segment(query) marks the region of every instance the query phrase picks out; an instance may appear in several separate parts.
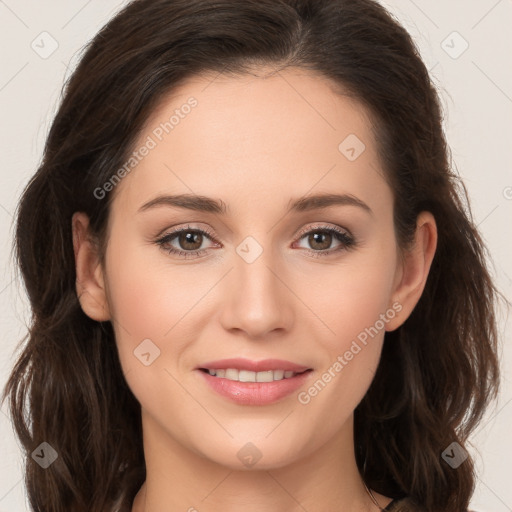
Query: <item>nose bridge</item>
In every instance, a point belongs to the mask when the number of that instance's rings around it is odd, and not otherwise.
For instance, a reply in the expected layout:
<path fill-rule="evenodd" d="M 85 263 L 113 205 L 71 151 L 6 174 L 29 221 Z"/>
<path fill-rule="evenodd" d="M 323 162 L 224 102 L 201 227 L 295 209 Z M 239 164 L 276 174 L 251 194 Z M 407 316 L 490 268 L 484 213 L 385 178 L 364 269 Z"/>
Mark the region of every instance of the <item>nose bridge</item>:
<path fill-rule="evenodd" d="M 286 281 L 285 276 L 278 276 L 282 272 L 279 257 L 271 247 L 264 247 L 253 237 L 247 237 L 236 248 L 233 260 L 233 270 L 230 274 L 226 292 L 227 298 L 223 305 L 224 309 L 222 316 L 225 328 L 237 328 L 245 331 L 248 335 L 257 337 L 265 334 L 272 330 L 289 327 L 291 320 L 290 297 L 290 292 L 281 280 Z"/>

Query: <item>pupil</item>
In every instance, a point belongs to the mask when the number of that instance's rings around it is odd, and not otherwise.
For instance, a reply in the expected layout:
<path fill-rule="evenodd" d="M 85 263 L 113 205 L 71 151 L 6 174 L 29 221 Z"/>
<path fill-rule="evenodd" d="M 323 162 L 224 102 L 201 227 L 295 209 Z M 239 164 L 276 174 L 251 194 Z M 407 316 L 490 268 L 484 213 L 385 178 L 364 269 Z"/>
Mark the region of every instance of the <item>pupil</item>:
<path fill-rule="evenodd" d="M 316 244 L 320 244 L 320 247 L 315 247 L 320 250 L 329 248 L 331 242 L 330 237 L 332 237 L 332 235 L 328 233 L 316 233 L 312 235 L 310 235 L 310 241 L 312 248 Z M 326 244 L 325 241 L 322 244 L 322 238 L 326 236 L 328 244 Z"/>
<path fill-rule="evenodd" d="M 197 246 L 197 242 L 196 237 L 200 238 L 202 235 L 198 233 L 187 232 L 187 233 L 181 235 L 180 244 L 181 244 L 183 248 L 190 249 L 196 249 L 201 246 L 201 242 L 199 242 L 198 246 L 189 247 L 190 244 L 194 245 L 194 242 Z"/>

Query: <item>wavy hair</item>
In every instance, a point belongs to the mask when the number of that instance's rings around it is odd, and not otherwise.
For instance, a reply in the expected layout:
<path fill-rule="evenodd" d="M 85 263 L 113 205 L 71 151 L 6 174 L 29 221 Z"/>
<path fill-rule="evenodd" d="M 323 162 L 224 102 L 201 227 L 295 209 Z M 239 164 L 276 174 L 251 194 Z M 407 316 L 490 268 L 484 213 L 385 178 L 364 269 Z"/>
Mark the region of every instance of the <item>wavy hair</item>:
<path fill-rule="evenodd" d="M 372 0 L 135 0 L 122 9 L 88 44 L 66 85 L 46 142 L 42 162 L 22 194 L 17 211 L 14 249 L 32 311 L 28 334 L 20 341 L 18 358 L 4 390 L 2 401 L 8 396 L 12 420 L 26 457 L 25 482 L 31 506 L 35 512 L 130 511 L 133 498 L 146 478 L 139 404 L 127 386 L 119 361 L 111 322 L 95 322 L 82 311 L 77 295 L 71 221 L 74 211 L 86 212 L 91 228 L 104 256 L 111 192 L 101 201 L 94 194 L 128 158 L 143 125 L 160 100 L 193 75 L 207 71 L 240 75 L 261 65 L 301 67 L 331 81 L 369 110 L 385 176 L 393 191 L 395 231 L 399 248 L 404 252 L 412 241 L 419 212 L 432 211 L 438 226 L 437 249 L 423 295 L 407 321 L 395 331 L 386 333 L 380 364 L 371 386 L 355 412 L 356 462 L 367 485 L 388 497 L 408 497 L 409 510 L 456 512 L 466 510 L 474 488 L 475 475 L 471 456 L 455 471 L 440 456 L 453 441 L 463 447 L 498 388 L 496 301 L 499 295 L 486 266 L 487 249 L 472 220 L 466 188 L 451 167 L 450 154 L 443 131 L 443 116 L 437 91 L 410 35 L 383 6 Z M 43 440 L 58 450 L 58 459 L 44 471 L 30 456 Z"/>

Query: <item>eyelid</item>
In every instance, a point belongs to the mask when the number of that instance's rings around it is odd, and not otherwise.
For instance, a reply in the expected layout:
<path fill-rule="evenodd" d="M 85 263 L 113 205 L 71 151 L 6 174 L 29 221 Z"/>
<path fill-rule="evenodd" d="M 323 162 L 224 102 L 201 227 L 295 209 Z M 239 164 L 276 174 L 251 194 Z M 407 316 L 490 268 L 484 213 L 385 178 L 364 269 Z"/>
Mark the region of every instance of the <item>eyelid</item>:
<path fill-rule="evenodd" d="M 164 230 L 161 234 L 157 236 L 156 243 L 160 242 L 166 239 L 172 238 L 178 235 L 183 232 L 198 232 L 210 239 L 214 243 L 221 244 L 217 239 L 212 230 L 208 227 L 191 227 L 189 223 L 188 225 L 175 227 L 168 229 Z M 197 251 L 203 251 L 207 249 L 201 249 Z M 195 251 L 186 251 L 192 253 Z"/>
<path fill-rule="evenodd" d="M 303 228 L 295 235 L 296 238 L 300 238 L 312 231 L 329 230 L 333 230 L 341 234 L 344 234 L 352 238 L 353 238 L 352 233 L 348 229 L 335 225 L 326 225 L 329 223 L 325 223 L 319 222 L 321 223 L 314 223 L 314 225 Z"/>
<path fill-rule="evenodd" d="M 154 239 L 156 239 L 185 230 L 203 231 L 209 234 L 209 236 L 214 237 L 214 233 L 208 225 L 200 222 L 188 222 L 184 223 L 180 223 L 160 230 L 151 237 Z M 191 224 L 198 224 L 198 227 L 192 227 Z"/>

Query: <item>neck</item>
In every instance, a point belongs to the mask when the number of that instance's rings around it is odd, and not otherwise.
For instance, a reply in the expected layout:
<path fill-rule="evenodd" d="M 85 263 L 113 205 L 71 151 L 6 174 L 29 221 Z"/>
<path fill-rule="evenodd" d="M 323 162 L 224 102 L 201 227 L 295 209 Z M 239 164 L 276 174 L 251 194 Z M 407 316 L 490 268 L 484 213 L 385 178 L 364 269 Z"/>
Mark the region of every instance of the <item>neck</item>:
<path fill-rule="evenodd" d="M 244 470 L 230 468 L 203 457 L 185 447 L 161 428 L 142 410 L 143 436 L 146 465 L 146 480 L 134 500 L 132 512 L 184 511 L 189 512 L 234 512 L 242 509 L 246 512 L 302 512 L 306 510 L 318 512 L 347 511 L 379 511 L 367 492 L 356 465 L 353 443 L 352 418 L 344 429 L 322 446 L 309 448 L 306 454 L 281 467 L 263 467 L 264 457 L 252 467 Z M 377 493 L 373 493 L 380 506 L 385 507 L 391 500 Z"/>

